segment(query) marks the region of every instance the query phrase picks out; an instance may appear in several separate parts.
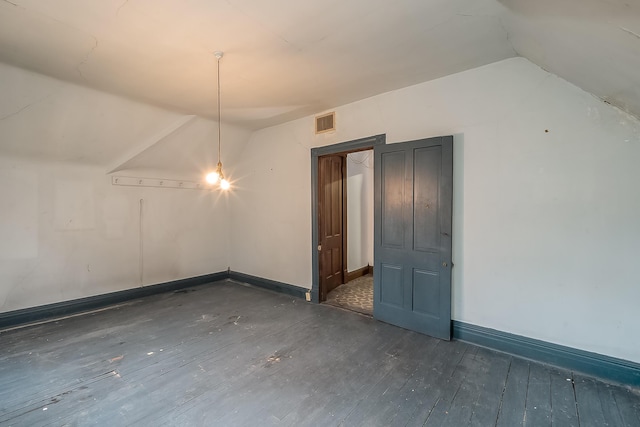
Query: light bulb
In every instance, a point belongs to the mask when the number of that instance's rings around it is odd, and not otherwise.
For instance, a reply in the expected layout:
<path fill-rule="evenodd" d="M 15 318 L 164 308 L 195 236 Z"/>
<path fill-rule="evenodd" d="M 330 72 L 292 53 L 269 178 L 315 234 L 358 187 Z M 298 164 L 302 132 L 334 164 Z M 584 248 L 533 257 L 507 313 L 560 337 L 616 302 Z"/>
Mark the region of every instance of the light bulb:
<path fill-rule="evenodd" d="M 217 170 L 206 175 L 206 181 L 210 184 L 214 184 L 218 182 L 219 176 L 219 172 L 218 174 Z"/>
<path fill-rule="evenodd" d="M 222 179 L 220 182 L 220 188 L 223 190 L 228 190 L 230 187 L 230 182 L 225 179 Z"/>

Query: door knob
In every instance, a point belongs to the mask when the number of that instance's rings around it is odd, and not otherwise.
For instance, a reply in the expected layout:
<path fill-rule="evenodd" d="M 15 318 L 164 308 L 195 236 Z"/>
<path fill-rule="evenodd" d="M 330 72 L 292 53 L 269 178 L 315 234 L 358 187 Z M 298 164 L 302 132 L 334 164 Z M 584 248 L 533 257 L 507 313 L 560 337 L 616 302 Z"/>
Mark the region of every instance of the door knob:
<path fill-rule="evenodd" d="M 442 265 L 443 267 L 447 267 L 448 263 L 447 265 L 447 262 L 443 262 Z"/>
<path fill-rule="evenodd" d="M 317 250 L 320 251 L 321 251 L 322 247 L 321 245 L 318 245 Z"/>

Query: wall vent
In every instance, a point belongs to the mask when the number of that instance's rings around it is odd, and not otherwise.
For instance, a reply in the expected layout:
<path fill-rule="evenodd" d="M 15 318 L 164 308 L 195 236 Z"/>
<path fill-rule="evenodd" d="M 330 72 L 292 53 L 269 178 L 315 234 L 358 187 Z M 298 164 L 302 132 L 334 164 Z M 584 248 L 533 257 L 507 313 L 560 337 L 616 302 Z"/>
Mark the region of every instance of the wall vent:
<path fill-rule="evenodd" d="M 315 133 L 318 134 L 327 132 L 335 130 L 335 112 L 331 112 L 320 116 L 315 116 Z"/>

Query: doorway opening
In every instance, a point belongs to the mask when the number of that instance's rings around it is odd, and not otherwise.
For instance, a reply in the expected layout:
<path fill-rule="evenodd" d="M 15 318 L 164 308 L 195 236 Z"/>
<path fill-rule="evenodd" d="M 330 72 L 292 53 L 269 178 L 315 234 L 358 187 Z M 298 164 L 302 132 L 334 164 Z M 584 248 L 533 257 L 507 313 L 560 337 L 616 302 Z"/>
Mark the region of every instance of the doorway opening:
<path fill-rule="evenodd" d="M 453 184 L 453 136 L 434 137 L 385 145 L 385 135 L 358 140 L 312 150 L 312 299 L 316 302 L 325 301 L 332 285 L 342 285 L 348 274 L 345 259 L 346 238 L 344 232 L 345 215 L 342 207 L 326 215 L 328 205 L 344 203 L 343 155 L 373 148 L 374 154 L 374 252 L 373 317 L 378 320 L 449 341 L 451 334 L 452 218 Z M 320 169 L 331 171 L 319 176 Z M 321 162 L 322 157 L 330 160 Z"/>
<path fill-rule="evenodd" d="M 385 135 L 378 136 L 312 149 L 312 176 L 313 268 L 312 299 L 316 302 L 323 302 L 369 315 L 373 315 L 373 202 L 374 146 L 385 144 Z"/>

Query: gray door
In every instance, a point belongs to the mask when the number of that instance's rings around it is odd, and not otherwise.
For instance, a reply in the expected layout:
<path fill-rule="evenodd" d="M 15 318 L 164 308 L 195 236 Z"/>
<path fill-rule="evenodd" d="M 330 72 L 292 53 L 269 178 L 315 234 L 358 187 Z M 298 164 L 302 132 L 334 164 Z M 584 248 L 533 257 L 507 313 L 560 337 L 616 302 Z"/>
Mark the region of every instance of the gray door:
<path fill-rule="evenodd" d="M 374 317 L 385 322 L 443 339 L 449 340 L 451 335 L 451 267 L 453 136 L 448 136 L 377 146 L 374 150 L 376 167 L 374 174 L 375 200 L 374 225 Z"/>

